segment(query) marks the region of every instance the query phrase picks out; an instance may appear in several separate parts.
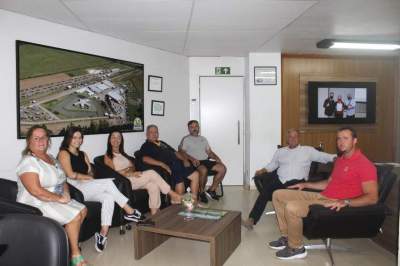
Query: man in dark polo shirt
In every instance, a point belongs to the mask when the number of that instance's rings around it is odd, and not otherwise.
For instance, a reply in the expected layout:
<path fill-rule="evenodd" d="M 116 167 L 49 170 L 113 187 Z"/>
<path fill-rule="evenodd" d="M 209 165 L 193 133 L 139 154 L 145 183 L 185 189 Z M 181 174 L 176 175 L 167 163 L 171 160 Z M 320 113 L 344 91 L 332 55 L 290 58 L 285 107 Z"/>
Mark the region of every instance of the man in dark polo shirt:
<path fill-rule="evenodd" d="M 196 201 L 199 187 L 199 173 L 194 169 L 185 167 L 183 162 L 185 159 L 182 155 L 165 142 L 159 140 L 159 136 L 158 127 L 155 125 L 148 125 L 146 131 L 146 142 L 141 146 L 140 151 L 143 157 L 143 162 L 147 164 L 161 167 L 168 172 L 171 176 L 173 184 L 177 193 L 182 194 L 185 192 L 184 180 L 189 178 L 192 196 Z"/>
<path fill-rule="evenodd" d="M 288 188 L 297 188 L 298 190 L 283 189 L 275 191 L 273 195 L 273 203 L 277 216 L 278 225 L 282 236 L 277 240 L 270 242 L 269 245 L 272 249 L 280 250 L 275 255 L 281 259 L 287 259 L 304 258 L 307 254 L 303 244 L 303 229 L 302 218 L 307 216 L 309 211 L 309 206 L 313 204 L 319 204 L 337 211 L 346 206 L 358 207 L 375 204 L 378 199 L 378 194 L 377 173 L 376 168 L 360 150 L 356 148 L 357 140 L 356 132 L 351 128 L 345 127 L 338 130 L 337 135 L 337 145 L 340 155 L 336 160 L 331 176 L 328 180 L 311 183 L 312 182 L 299 183 Z M 314 192 L 300 191 L 305 188 L 324 190 L 320 193 Z"/>

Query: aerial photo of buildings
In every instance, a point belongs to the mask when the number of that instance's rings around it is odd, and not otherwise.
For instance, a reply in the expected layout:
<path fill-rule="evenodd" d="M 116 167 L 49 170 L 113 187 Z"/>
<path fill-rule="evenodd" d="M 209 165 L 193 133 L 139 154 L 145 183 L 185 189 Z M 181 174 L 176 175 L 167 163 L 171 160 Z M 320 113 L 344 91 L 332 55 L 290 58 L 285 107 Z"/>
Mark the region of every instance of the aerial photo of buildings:
<path fill-rule="evenodd" d="M 86 134 L 106 133 L 116 128 L 122 131 L 143 131 L 143 65 L 136 63 L 86 54 L 45 46 L 17 41 L 19 90 L 19 137 L 23 138 L 30 127 L 35 124 L 43 124 L 50 130 L 54 136 L 63 135 L 65 128 L 72 125 L 81 127 Z"/>

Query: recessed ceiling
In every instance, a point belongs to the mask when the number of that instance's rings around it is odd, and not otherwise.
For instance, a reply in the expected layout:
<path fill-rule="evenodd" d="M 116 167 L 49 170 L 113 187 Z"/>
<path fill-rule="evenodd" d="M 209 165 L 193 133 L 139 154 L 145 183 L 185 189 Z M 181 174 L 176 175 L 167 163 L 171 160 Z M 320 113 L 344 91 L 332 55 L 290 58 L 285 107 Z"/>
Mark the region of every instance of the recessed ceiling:
<path fill-rule="evenodd" d="M 322 0 L 318 1 L 248 0 L 97 0 L 0 0 L 0 8 L 53 22 L 102 34 L 171 52 L 188 56 L 245 56 L 250 52 L 318 53 L 354 54 L 354 51 L 330 51 L 317 49 L 315 44 L 322 39 L 333 38 L 400 42 L 400 0 Z M 358 54 L 399 54 L 399 52 L 373 52 L 363 51 Z"/>

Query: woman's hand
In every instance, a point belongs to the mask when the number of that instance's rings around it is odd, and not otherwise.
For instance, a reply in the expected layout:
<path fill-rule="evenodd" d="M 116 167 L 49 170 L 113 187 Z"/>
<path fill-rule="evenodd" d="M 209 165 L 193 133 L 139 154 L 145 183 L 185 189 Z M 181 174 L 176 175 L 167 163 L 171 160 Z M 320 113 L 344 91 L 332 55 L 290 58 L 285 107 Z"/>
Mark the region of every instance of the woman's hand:
<path fill-rule="evenodd" d="M 95 178 L 92 176 L 87 174 L 83 174 L 79 173 L 77 174 L 77 178 L 75 179 L 80 180 L 92 180 Z"/>
<path fill-rule="evenodd" d="M 70 202 L 71 200 L 69 194 L 65 193 L 64 194 L 60 196 L 60 197 L 57 201 L 57 202 L 65 204 Z"/>
<path fill-rule="evenodd" d="M 140 171 L 136 171 L 132 173 L 132 176 L 136 178 L 140 178 L 142 174 L 142 172 Z"/>

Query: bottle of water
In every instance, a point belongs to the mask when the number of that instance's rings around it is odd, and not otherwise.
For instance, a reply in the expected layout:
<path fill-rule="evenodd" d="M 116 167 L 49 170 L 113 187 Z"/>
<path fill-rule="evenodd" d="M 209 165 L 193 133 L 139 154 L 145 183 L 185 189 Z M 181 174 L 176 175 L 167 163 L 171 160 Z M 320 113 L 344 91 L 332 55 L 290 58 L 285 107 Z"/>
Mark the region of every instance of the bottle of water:
<path fill-rule="evenodd" d="M 186 221 L 192 220 L 194 219 L 192 213 L 193 208 L 194 210 L 194 202 L 192 198 L 190 187 L 188 187 L 185 194 L 182 200 L 184 208 L 185 206 L 186 211 L 184 219 Z"/>
<path fill-rule="evenodd" d="M 193 207 L 194 200 L 193 200 L 190 188 L 188 187 L 186 191 L 185 195 L 184 195 L 182 200 L 184 205 L 188 211 L 191 211 L 192 210 L 194 206 Z"/>
<path fill-rule="evenodd" d="M 186 190 L 186 192 L 183 198 L 184 201 L 188 203 L 192 201 L 192 199 L 191 190 L 189 186 Z"/>

